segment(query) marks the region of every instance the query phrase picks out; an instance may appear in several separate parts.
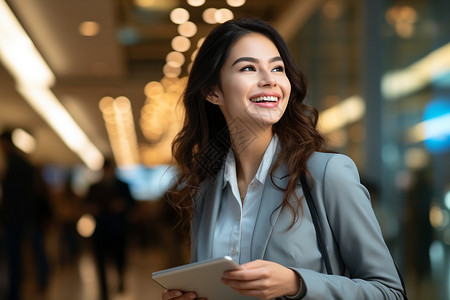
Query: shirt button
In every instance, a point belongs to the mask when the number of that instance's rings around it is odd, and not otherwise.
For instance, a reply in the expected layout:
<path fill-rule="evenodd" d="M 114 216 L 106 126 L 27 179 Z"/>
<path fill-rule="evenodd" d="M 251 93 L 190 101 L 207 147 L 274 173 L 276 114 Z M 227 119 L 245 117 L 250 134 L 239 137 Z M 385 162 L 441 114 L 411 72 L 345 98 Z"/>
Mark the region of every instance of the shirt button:
<path fill-rule="evenodd" d="M 235 255 L 236 253 L 236 248 L 234 247 L 232 251 L 232 255 Z"/>

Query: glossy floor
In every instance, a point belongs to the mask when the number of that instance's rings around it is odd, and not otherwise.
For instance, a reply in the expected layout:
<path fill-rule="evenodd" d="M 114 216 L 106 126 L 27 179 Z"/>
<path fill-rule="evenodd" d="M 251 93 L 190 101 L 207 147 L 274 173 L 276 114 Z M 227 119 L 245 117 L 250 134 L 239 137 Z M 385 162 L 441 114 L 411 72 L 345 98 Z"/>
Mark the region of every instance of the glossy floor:
<path fill-rule="evenodd" d="M 36 283 L 36 277 L 30 265 L 26 268 L 24 279 L 22 286 L 22 300 L 100 300 L 98 280 L 93 257 L 87 246 L 80 253 L 73 261 L 62 264 L 51 264 L 51 271 L 48 285 L 45 290 L 39 289 Z M 151 279 L 151 273 L 171 266 L 180 262 L 170 262 L 167 253 L 171 253 L 162 246 L 145 248 L 133 246 L 129 247 L 125 277 L 125 290 L 121 293 L 118 292 L 118 282 L 116 270 L 112 264 L 108 266 L 107 272 L 109 291 L 109 300 L 150 300 L 161 299 L 162 288 Z M 3 269 L 2 276 L 6 275 Z"/>

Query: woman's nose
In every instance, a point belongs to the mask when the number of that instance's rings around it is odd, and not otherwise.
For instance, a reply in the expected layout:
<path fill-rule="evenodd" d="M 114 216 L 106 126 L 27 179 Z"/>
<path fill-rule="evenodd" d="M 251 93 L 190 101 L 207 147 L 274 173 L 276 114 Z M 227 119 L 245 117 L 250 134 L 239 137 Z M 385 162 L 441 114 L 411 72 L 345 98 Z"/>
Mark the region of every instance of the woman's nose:
<path fill-rule="evenodd" d="M 258 83 L 260 87 L 261 86 L 276 86 L 277 84 L 277 82 L 275 78 L 272 73 L 267 71 L 263 71 L 262 73 L 261 71 L 261 77 Z"/>

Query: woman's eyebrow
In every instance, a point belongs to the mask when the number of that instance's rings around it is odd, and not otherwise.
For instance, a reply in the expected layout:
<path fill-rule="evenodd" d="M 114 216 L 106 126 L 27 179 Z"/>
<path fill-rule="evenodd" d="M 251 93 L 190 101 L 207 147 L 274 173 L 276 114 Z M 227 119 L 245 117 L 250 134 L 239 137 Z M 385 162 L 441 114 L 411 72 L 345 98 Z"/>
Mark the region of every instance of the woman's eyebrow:
<path fill-rule="evenodd" d="M 277 57 L 274 57 L 269 60 L 269 62 L 282 61 L 284 60 L 279 56 L 275 56 Z"/>
<path fill-rule="evenodd" d="M 241 57 L 239 58 L 235 61 L 233 62 L 232 66 L 233 66 L 238 63 L 244 61 L 255 63 L 259 62 L 258 61 L 258 59 L 251 57 Z"/>
<path fill-rule="evenodd" d="M 243 61 L 255 63 L 258 63 L 259 61 L 258 59 L 251 57 L 241 57 L 234 61 L 232 65 L 233 66 L 238 63 Z M 277 61 L 282 61 L 282 58 L 279 56 L 277 56 L 270 59 L 269 60 L 270 63 Z"/>

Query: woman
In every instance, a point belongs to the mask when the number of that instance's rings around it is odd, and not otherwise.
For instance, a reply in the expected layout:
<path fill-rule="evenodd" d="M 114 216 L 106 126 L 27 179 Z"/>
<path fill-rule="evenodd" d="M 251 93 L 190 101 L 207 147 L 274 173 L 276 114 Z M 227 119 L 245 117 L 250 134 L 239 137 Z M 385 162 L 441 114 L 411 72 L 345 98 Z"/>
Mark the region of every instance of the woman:
<path fill-rule="evenodd" d="M 303 103 L 306 92 L 306 80 L 294 62 L 285 43 L 275 29 L 260 19 L 245 19 L 230 21 L 215 28 L 205 40 L 192 67 L 183 100 L 186 112 L 184 125 L 173 144 L 173 152 L 181 171 L 177 187 L 171 193 L 171 202 L 185 221 L 190 223 L 191 258 L 192 262 L 228 255 L 244 266 L 243 270 L 227 272 L 223 275 L 223 282 L 241 294 L 266 299 L 402 299 L 402 285 L 373 213 L 367 191 L 360 183 L 357 170 L 352 160 L 343 155 L 323 153 L 324 141 L 316 129 L 318 115 L 315 109 Z M 317 246 L 316 234 L 299 179 L 302 173 L 306 173 L 310 183 L 312 195 L 316 204 L 333 270 L 333 275 L 326 274 L 321 254 Z M 163 292 L 162 299 L 192 299 L 196 297 L 195 291 L 186 293 L 176 290 Z"/>

